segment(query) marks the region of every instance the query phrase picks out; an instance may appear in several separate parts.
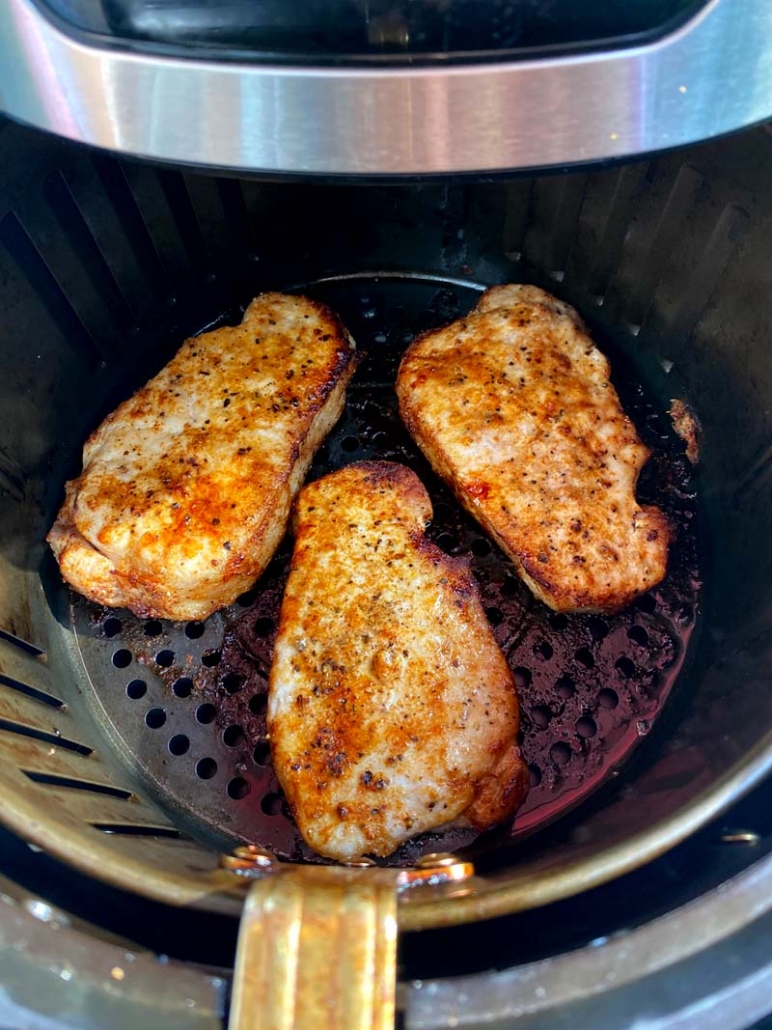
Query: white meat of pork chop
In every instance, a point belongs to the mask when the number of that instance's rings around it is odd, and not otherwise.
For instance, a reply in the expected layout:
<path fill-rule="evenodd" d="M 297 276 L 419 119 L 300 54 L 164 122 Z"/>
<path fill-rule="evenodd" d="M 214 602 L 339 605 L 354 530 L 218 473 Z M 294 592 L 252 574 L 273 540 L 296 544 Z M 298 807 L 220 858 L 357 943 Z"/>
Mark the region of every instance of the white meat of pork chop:
<path fill-rule="evenodd" d="M 295 551 L 284 597 L 269 684 L 268 722 L 274 766 L 303 837 L 319 854 L 345 862 L 366 855 L 386 856 L 411 836 L 460 819 L 482 831 L 511 816 L 527 793 L 528 773 L 516 742 L 520 713 L 513 677 L 490 629 L 466 561 L 448 557 L 423 536 L 432 512 L 428 495 L 416 475 L 403 466 L 385 462 L 354 463 L 304 488 L 297 502 Z"/>
<path fill-rule="evenodd" d="M 179 620 L 200 619 L 235 600 L 263 571 L 285 533 L 291 507 L 315 452 L 342 412 L 346 387 L 354 368 L 354 343 L 337 317 L 323 305 L 302 297 L 267 292 L 251 302 L 240 325 L 220 328 L 186 341 L 173 359 L 145 386 L 116 409 L 85 443 L 81 476 L 67 484 L 65 502 L 48 538 L 66 581 L 91 600 L 112 607 L 127 607 L 139 616 Z"/>
<path fill-rule="evenodd" d="M 574 309 L 534 286 L 510 285 L 488 289 L 472 313 L 441 329 L 424 333 L 409 346 L 398 371 L 397 390 L 402 418 L 437 473 L 449 483 L 459 500 L 495 539 L 535 595 L 556 611 L 613 613 L 660 582 L 665 574 L 670 531 L 666 516 L 657 508 L 638 505 L 635 495 L 637 478 L 650 453 L 623 410 L 609 376 L 609 362 L 593 343 Z"/>

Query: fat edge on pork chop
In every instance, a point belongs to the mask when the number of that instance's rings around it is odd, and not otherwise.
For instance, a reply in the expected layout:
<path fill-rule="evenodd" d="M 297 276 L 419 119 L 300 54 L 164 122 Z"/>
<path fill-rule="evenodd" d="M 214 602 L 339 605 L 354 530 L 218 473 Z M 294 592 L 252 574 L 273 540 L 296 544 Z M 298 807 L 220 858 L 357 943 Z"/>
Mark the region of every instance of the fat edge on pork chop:
<path fill-rule="evenodd" d="M 325 306 L 303 297 L 266 293 L 251 302 L 240 325 L 220 328 L 185 341 L 175 357 L 151 380 L 107 417 L 85 444 L 81 476 L 67 484 L 65 501 L 48 539 L 66 581 L 92 601 L 112 607 L 126 606 L 139 616 L 178 620 L 201 619 L 235 600 L 264 570 L 285 532 L 291 506 L 315 452 L 342 412 L 346 387 L 354 369 L 355 344 L 338 318 Z"/>
<path fill-rule="evenodd" d="M 660 582 L 665 575 L 671 530 L 659 508 L 639 505 L 634 494 L 638 475 L 650 454 L 623 410 L 611 381 L 608 361 L 593 343 L 574 309 L 534 286 L 508 285 L 490 288 L 470 314 L 441 329 L 423 333 L 407 349 L 398 371 L 397 388 L 401 417 L 437 473 L 450 484 L 460 502 L 495 539 L 535 595 L 555 611 L 614 613 Z"/>
<path fill-rule="evenodd" d="M 343 862 L 365 855 L 386 856 L 411 836 L 460 820 L 481 832 L 511 816 L 527 793 L 528 772 L 517 745 L 519 710 L 514 678 L 491 632 L 467 562 L 444 554 L 423 536 L 432 512 L 429 497 L 415 474 L 401 465 L 385 462 L 354 463 L 303 488 L 295 507 L 296 542 L 282 607 L 269 684 L 268 723 L 274 766 L 303 838 L 320 854 Z"/>

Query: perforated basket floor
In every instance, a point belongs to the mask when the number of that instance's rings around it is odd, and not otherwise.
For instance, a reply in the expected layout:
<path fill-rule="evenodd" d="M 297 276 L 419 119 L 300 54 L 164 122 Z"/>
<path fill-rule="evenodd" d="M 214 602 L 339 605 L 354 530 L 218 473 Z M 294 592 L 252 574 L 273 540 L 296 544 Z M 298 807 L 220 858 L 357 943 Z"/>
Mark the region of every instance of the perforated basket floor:
<path fill-rule="evenodd" d="M 518 682 L 522 712 L 522 746 L 531 771 L 531 793 L 513 823 L 477 842 L 476 848 L 532 833 L 577 805 L 615 772 L 652 726 L 677 679 L 694 623 L 699 582 L 694 531 L 696 504 L 681 443 L 622 357 L 599 340 L 610 355 L 618 390 L 643 439 L 656 451 L 639 484 L 641 499 L 664 507 L 677 532 L 665 582 L 615 617 L 557 615 L 533 599 L 500 552 L 434 476 L 399 420 L 393 383 L 400 356 L 415 333 L 448 322 L 474 305 L 479 289 L 475 284 L 416 276 L 382 275 L 324 280 L 301 288 L 338 311 L 366 355 L 350 388 L 346 412 L 315 460 L 310 476 L 314 478 L 356 459 L 379 458 L 400 461 L 414 469 L 428 488 L 435 508 L 429 535 L 449 554 L 469 556 L 490 622 Z M 90 680 L 91 702 L 129 764 L 139 769 L 152 795 L 184 831 L 221 849 L 246 840 L 267 847 L 283 858 L 318 861 L 297 834 L 272 768 L 265 724 L 266 686 L 278 613 L 292 542 L 286 539 L 265 575 L 237 604 L 200 624 L 137 620 L 130 613 L 99 608 L 71 594 L 71 620 Z M 410 864 L 420 853 L 469 847 L 474 840 L 468 830 L 427 834 L 403 846 L 386 864 Z"/>

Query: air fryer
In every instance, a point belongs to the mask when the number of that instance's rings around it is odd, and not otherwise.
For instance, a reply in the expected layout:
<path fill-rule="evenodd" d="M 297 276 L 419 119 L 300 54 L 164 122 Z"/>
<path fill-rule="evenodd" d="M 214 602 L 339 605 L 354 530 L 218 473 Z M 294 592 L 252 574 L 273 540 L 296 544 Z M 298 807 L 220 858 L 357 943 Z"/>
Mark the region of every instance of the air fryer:
<path fill-rule="evenodd" d="M 373 182 L 372 124 L 363 125 L 363 165 L 347 149 L 343 165 L 278 148 L 292 180 L 267 179 L 268 164 L 224 170 L 247 151 L 230 148 L 212 172 L 216 148 L 180 150 L 179 137 L 125 158 L 71 140 L 116 146 L 113 128 L 75 117 L 62 128 L 64 105 L 26 100 L 8 78 L 4 102 L 17 116 L 71 137 L 68 141 L 7 122 L 1 126 L 0 287 L 3 296 L 0 599 L 0 819 L 7 831 L 11 875 L 19 885 L 113 933 L 212 972 L 207 987 L 226 995 L 239 918 L 250 898 L 239 958 L 241 984 L 253 949 L 271 936 L 259 892 L 281 891 L 286 868 L 309 870 L 309 882 L 333 885 L 320 903 L 331 943 L 324 963 L 382 946 L 384 921 L 364 927 L 359 940 L 336 914 L 351 890 L 385 889 L 399 932 L 403 980 L 528 962 L 605 937 L 609 925 L 641 923 L 738 871 L 762 852 L 764 779 L 771 762 L 769 514 L 772 375 L 766 347 L 767 241 L 772 208 L 770 135 L 766 126 L 686 149 L 636 157 L 624 129 L 624 161 L 567 168 L 554 140 L 519 165 L 562 165 L 530 176 L 493 150 L 461 156 L 461 170 L 498 173 L 462 178 L 393 180 L 394 173 L 459 170 L 457 161 L 423 145 L 385 168 L 393 181 Z M 532 790 L 515 823 L 477 839 L 460 829 L 424 836 L 373 868 L 330 871 L 302 844 L 272 770 L 265 724 L 266 678 L 292 540 L 285 541 L 268 571 L 235 605 L 201 623 L 169 623 L 97 607 L 65 588 L 45 540 L 88 433 L 125 397 L 165 363 L 185 336 L 238 320 L 245 304 L 261 290 L 300 291 L 339 311 L 364 354 L 343 417 L 316 458 L 311 476 L 369 456 L 402 461 L 420 473 L 436 506 L 430 535 L 446 552 L 470 557 L 490 623 L 518 681 Z M 576 306 L 611 361 L 615 386 L 653 456 L 638 485 L 640 498 L 662 505 L 677 532 L 664 582 L 614 617 L 557 615 L 533 600 L 504 558 L 432 474 L 398 419 L 392 385 L 400 355 L 414 336 L 469 311 L 484 287 L 501 282 L 535 283 Z M 165 46 L 139 3 L 104 9 L 137 48 Z M 143 1019 L 188 1018 L 151 977 L 154 992 Z M 288 971 L 280 955 L 261 959 L 266 1000 Z M 676 869 L 663 897 L 627 898 L 665 868 Z M 106 972 L 107 996 L 124 991 L 132 960 L 116 962 Z M 429 1003 L 408 1010 L 409 1025 L 433 1025 Z M 235 1024 L 262 995 L 254 987 L 236 1002 Z M 557 923 L 566 910 L 583 921 L 568 941 Z M 611 129 L 607 151 L 574 152 L 574 160 L 617 157 Z M 362 183 L 302 172 L 368 172 Z M 27 899 L 33 918 L 58 926 L 56 916 Z M 716 837 L 736 847 L 731 861 L 710 850 Z M 463 1007 L 445 1011 L 439 988 L 437 1017 L 463 1019 Z M 755 787 L 754 806 L 724 812 Z M 695 84 L 685 76 L 672 100 L 687 97 Z M 19 854 L 16 838 L 34 849 L 28 864 Z M 682 857 L 702 854 L 698 874 Z"/>

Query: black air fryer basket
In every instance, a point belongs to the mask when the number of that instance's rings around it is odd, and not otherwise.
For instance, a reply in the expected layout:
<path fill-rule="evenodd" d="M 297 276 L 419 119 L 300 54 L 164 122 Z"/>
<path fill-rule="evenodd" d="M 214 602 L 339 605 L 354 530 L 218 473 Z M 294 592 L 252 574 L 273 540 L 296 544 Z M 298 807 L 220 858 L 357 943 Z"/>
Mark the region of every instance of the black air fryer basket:
<path fill-rule="evenodd" d="M 89 920 L 101 921 L 82 896 L 85 882 L 104 900 L 104 926 L 121 896 L 177 929 L 156 944 L 151 930 L 121 916 L 111 928 L 199 961 L 227 965 L 246 882 L 220 861 L 241 845 L 256 844 L 282 861 L 316 863 L 295 830 L 271 767 L 265 724 L 266 679 L 291 541 L 285 542 L 264 577 L 233 606 L 202 623 L 172 624 L 96 607 L 65 588 L 44 539 L 62 500 L 64 480 L 78 473 L 82 442 L 116 404 L 163 365 L 185 336 L 239 319 L 245 303 L 262 290 L 302 291 L 338 310 L 364 354 L 342 419 L 316 458 L 311 476 L 368 456 L 402 461 L 420 473 L 436 508 L 430 535 L 448 553 L 470 556 L 490 623 L 518 681 L 532 794 L 514 824 L 476 840 L 460 831 L 424 836 L 383 864 L 412 870 L 442 851 L 474 866 L 475 876 L 461 883 L 413 887 L 401 893 L 398 915 L 408 969 L 437 974 L 410 932 L 510 915 L 511 933 L 539 924 L 538 908 L 601 887 L 692 837 L 763 779 L 772 762 L 770 495 L 772 368 L 768 351 L 772 142 L 765 128 L 707 145 L 610 167 L 526 177 L 384 185 L 268 181 L 192 172 L 104 155 L 5 122 L 0 129 L 0 295 L 2 299 L 0 463 L 0 821 L 37 853 L 23 877 L 64 862 L 78 873 L 55 873 L 75 891 Z M 611 363 L 619 396 L 654 455 L 640 481 L 639 496 L 665 508 L 677 532 L 667 578 L 615 617 L 555 615 L 533 599 L 503 557 L 433 476 L 398 419 L 392 383 L 400 356 L 414 335 L 468 312 L 485 286 L 509 281 L 537 284 L 576 306 Z M 683 402 L 699 423 L 699 460 L 691 461 L 673 423 L 674 402 Z M 123 992 L 124 962 L 104 974 Z"/>

